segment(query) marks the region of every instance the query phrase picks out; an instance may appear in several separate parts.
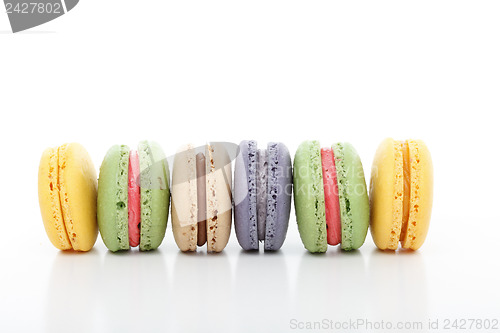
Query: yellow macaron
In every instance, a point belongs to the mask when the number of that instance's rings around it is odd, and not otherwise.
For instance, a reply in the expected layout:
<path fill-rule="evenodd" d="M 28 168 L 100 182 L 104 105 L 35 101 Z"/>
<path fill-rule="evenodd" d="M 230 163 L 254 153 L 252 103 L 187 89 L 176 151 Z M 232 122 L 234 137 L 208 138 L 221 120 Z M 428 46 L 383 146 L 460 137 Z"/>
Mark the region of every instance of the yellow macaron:
<path fill-rule="evenodd" d="M 96 213 L 97 197 L 97 180 L 96 171 L 88 153 L 83 146 L 77 143 L 69 143 L 56 148 L 49 148 L 44 151 L 40 161 L 38 179 L 38 189 L 40 210 L 47 235 L 54 246 L 59 249 L 64 250 L 89 251 L 95 243 L 98 232 Z"/>
<path fill-rule="evenodd" d="M 422 246 L 428 231 L 431 214 L 433 198 L 433 167 L 430 153 L 424 142 L 420 140 L 412 140 L 398 141 L 388 138 L 383 141 L 378 148 L 372 165 L 370 188 L 370 228 L 376 246 L 380 249 L 397 250 L 400 241 L 402 248 L 416 250 Z"/>

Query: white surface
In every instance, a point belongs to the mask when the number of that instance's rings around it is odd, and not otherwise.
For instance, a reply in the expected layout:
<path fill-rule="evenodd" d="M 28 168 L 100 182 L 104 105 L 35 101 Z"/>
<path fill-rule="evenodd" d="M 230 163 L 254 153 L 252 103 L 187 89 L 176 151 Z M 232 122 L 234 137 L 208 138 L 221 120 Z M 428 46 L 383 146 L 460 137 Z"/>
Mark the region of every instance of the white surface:
<path fill-rule="evenodd" d="M 499 1 L 175 1 L 153 2 L 84 0 L 67 15 L 25 33 L 10 35 L 6 14 L 0 13 L 0 92 L 3 190 L 1 194 L 2 226 L 0 290 L 0 332 L 125 331 L 291 331 L 291 319 L 304 322 L 325 320 L 421 321 L 469 318 L 500 320 L 499 253 L 499 194 L 498 113 L 500 106 Z M 435 170 L 435 198 L 430 233 L 422 249 L 414 253 L 382 253 L 376 250 L 369 234 L 360 252 L 342 253 L 332 246 L 325 255 L 310 255 L 302 247 L 292 211 L 287 241 L 279 253 L 254 255 L 240 252 L 234 233 L 222 255 L 187 255 L 177 252 L 169 226 L 163 245 L 154 253 L 131 252 L 118 255 L 108 253 L 99 237 L 94 250 L 86 254 L 66 254 L 55 250 L 46 238 L 38 208 L 36 181 L 39 157 L 44 148 L 70 141 L 80 142 L 87 148 L 98 168 L 107 149 L 116 142 L 132 145 L 145 138 L 159 141 L 168 155 L 187 142 L 258 140 L 261 145 L 272 140 L 284 141 L 292 153 L 303 139 L 319 139 L 324 146 L 337 141 L 350 141 L 359 151 L 368 181 L 371 160 L 379 142 L 385 137 L 425 139 L 433 155 Z"/>

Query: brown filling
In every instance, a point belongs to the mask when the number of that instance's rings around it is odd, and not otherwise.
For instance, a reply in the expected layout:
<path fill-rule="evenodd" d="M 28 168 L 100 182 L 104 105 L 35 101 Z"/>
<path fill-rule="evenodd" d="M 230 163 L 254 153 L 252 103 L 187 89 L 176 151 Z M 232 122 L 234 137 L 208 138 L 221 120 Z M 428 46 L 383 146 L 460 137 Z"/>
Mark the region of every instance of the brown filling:
<path fill-rule="evenodd" d="M 198 216 L 198 222 L 197 245 L 202 246 L 206 243 L 207 239 L 207 232 L 206 209 L 206 171 L 205 158 L 204 154 L 200 152 L 196 156 L 196 165 L 197 187 L 197 194 Z"/>

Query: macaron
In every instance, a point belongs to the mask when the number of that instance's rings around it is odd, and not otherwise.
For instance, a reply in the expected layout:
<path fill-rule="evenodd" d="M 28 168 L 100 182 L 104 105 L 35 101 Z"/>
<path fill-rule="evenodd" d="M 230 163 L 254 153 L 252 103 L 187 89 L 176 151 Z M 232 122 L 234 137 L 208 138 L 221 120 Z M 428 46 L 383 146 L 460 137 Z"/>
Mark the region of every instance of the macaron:
<path fill-rule="evenodd" d="M 258 149 L 256 141 L 242 141 L 239 146 L 239 152 L 235 161 L 234 184 L 234 219 L 236 236 L 241 247 L 245 250 L 259 250 L 259 242 L 264 242 L 264 250 L 279 250 L 285 241 L 290 213 L 292 190 L 292 171 L 291 158 L 287 147 L 282 143 L 272 142 L 267 144 L 267 149 Z"/>
<path fill-rule="evenodd" d="M 191 144 L 185 145 L 179 149 L 174 158 L 172 174 L 172 228 L 175 241 L 181 251 L 196 251 L 197 247 L 207 245 L 207 252 L 221 252 L 226 246 L 230 236 L 232 219 L 232 201 L 231 188 L 232 180 L 231 161 L 223 143 L 209 143 L 209 144 L 196 148 Z"/>
<path fill-rule="evenodd" d="M 401 248 L 416 250 L 422 246 L 427 234 L 430 222 L 433 198 L 433 167 L 430 153 L 424 142 L 420 140 L 411 140 L 397 141 L 387 137 L 379 146 L 374 158 L 371 174 L 370 191 L 370 230 L 377 248 L 384 250 L 396 250 L 401 242 Z"/>
<path fill-rule="evenodd" d="M 170 198 L 169 185 L 169 170 L 168 163 L 160 146 L 156 143 L 148 141 L 141 141 L 138 146 L 137 150 L 131 150 L 127 145 L 115 145 L 110 148 L 105 156 L 100 168 L 97 199 L 97 219 L 102 239 L 107 248 L 113 252 L 138 246 L 141 251 L 153 250 L 159 247 L 165 235 L 167 223 Z"/>
<path fill-rule="evenodd" d="M 52 244 L 57 248 L 62 250 L 89 251 L 95 243 L 98 232 L 96 216 L 97 180 L 95 168 L 89 155 L 83 146 L 77 143 L 68 143 L 55 148 L 48 148 L 43 152 L 40 162 L 38 176 L 38 188 L 39 202 L 42 218 L 46 232 Z"/>
<path fill-rule="evenodd" d="M 364 173 L 361 161 L 354 147 L 348 143 L 337 143 L 327 148 L 320 148 L 319 141 L 305 141 L 297 149 L 294 160 L 293 171 L 294 200 L 297 223 L 302 242 L 307 250 L 314 253 L 327 251 L 327 245 L 336 245 L 340 243 L 343 250 L 352 250 L 360 248 L 365 240 L 369 224 L 369 204 Z"/>

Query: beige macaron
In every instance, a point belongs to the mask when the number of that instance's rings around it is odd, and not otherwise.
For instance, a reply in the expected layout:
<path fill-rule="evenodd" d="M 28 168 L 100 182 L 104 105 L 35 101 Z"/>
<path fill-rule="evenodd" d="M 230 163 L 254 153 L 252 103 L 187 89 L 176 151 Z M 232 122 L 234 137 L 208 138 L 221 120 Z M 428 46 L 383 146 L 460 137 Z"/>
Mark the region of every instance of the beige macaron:
<path fill-rule="evenodd" d="M 232 218 L 231 177 L 231 161 L 223 143 L 211 143 L 202 147 L 196 148 L 190 144 L 181 147 L 175 155 L 172 173 L 172 225 L 175 241 L 181 251 L 196 251 L 198 246 L 202 246 L 207 243 L 207 252 L 221 252 L 227 244 L 230 235 Z"/>

